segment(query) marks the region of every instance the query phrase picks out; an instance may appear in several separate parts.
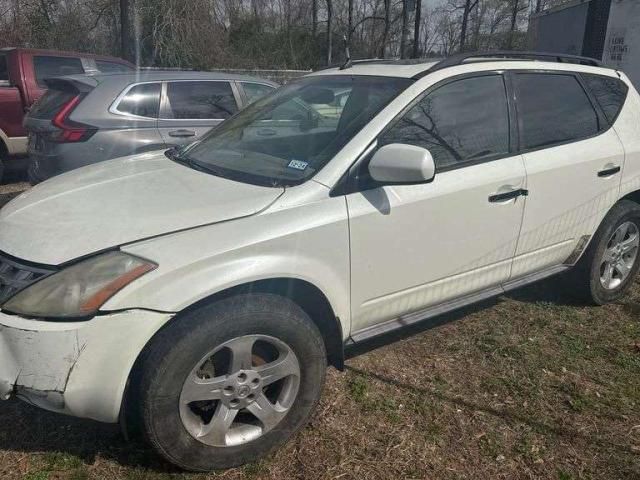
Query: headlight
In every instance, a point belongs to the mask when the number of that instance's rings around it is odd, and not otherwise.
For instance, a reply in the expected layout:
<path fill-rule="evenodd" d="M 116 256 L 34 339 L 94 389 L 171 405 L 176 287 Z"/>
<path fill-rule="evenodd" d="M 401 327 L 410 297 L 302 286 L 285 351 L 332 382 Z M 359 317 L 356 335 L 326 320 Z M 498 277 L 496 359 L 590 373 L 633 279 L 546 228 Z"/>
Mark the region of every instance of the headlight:
<path fill-rule="evenodd" d="M 120 252 L 110 252 L 86 260 L 62 270 L 41 280 L 15 295 L 2 306 L 3 310 L 27 316 L 60 318 L 86 317 L 93 314 L 111 297 L 122 288 L 141 276 L 157 267 L 157 265 L 143 259 Z"/>

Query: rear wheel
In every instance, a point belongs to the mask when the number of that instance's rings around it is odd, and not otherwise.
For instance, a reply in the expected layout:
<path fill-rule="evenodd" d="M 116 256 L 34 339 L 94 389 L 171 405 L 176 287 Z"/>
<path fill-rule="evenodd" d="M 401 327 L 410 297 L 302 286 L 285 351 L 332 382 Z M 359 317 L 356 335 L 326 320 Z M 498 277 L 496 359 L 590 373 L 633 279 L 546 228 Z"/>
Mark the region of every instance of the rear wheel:
<path fill-rule="evenodd" d="M 256 460 L 282 444 L 308 420 L 320 398 L 327 362 L 323 340 L 317 328 L 301 308 L 287 298 L 266 294 L 247 294 L 223 300 L 190 312 L 175 320 L 155 338 L 143 358 L 138 392 L 139 412 L 142 428 L 151 445 L 169 461 L 184 469 L 200 471 L 232 467 Z"/>
<path fill-rule="evenodd" d="M 576 289 L 581 296 L 599 305 L 615 301 L 623 295 L 630 286 L 640 267 L 640 205 L 628 200 L 624 200 L 617 203 L 606 216 L 596 233 L 589 247 L 576 267 L 573 273 Z"/>

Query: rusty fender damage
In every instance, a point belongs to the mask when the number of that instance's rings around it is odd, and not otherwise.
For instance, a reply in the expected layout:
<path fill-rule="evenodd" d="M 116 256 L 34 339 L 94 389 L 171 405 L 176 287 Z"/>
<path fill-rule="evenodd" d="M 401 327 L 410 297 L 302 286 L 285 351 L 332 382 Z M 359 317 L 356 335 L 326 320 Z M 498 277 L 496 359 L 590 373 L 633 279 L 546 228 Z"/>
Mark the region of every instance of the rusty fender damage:
<path fill-rule="evenodd" d="M 129 310 L 123 312 L 101 315 L 85 322 L 43 322 L 0 313 L 0 399 L 6 400 L 14 395 L 22 400 L 52 411 L 109 423 L 117 423 L 122 397 L 130 371 L 139 353 L 155 333 L 171 318 L 172 314 L 137 310 Z"/>

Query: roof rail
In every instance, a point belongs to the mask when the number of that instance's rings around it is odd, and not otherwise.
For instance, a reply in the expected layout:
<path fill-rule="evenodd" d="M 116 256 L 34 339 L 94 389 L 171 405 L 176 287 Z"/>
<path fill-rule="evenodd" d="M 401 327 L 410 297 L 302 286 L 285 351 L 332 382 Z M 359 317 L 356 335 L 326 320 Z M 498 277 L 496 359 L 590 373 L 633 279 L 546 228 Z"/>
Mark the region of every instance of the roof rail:
<path fill-rule="evenodd" d="M 481 52 L 463 53 L 451 56 L 439 62 L 428 69 L 415 75 L 414 79 L 421 78 L 429 74 L 442 69 L 463 64 L 468 60 L 485 61 L 491 61 L 497 59 L 512 61 L 517 61 L 536 60 L 563 63 L 569 63 L 600 67 L 606 67 L 602 62 L 596 59 L 588 57 L 557 53 L 526 51 L 490 51 L 486 52 Z"/>

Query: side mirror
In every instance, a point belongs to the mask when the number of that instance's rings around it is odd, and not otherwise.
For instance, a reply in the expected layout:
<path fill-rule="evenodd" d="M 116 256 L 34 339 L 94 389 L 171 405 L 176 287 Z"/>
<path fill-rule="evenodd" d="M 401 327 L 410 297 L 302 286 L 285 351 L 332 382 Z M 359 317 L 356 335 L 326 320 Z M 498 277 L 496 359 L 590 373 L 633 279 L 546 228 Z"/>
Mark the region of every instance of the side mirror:
<path fill-rule="evenodd" d="M 432 155 L 427 149 L 411 145 L 394 143 L 386 145 L 377 150 L 369 164 L 369 172 L 372 178 L 378 182 L 390 184 L 416 184 L 428 182 L 432 180 L 435 174 L 435 164 Z"/>

